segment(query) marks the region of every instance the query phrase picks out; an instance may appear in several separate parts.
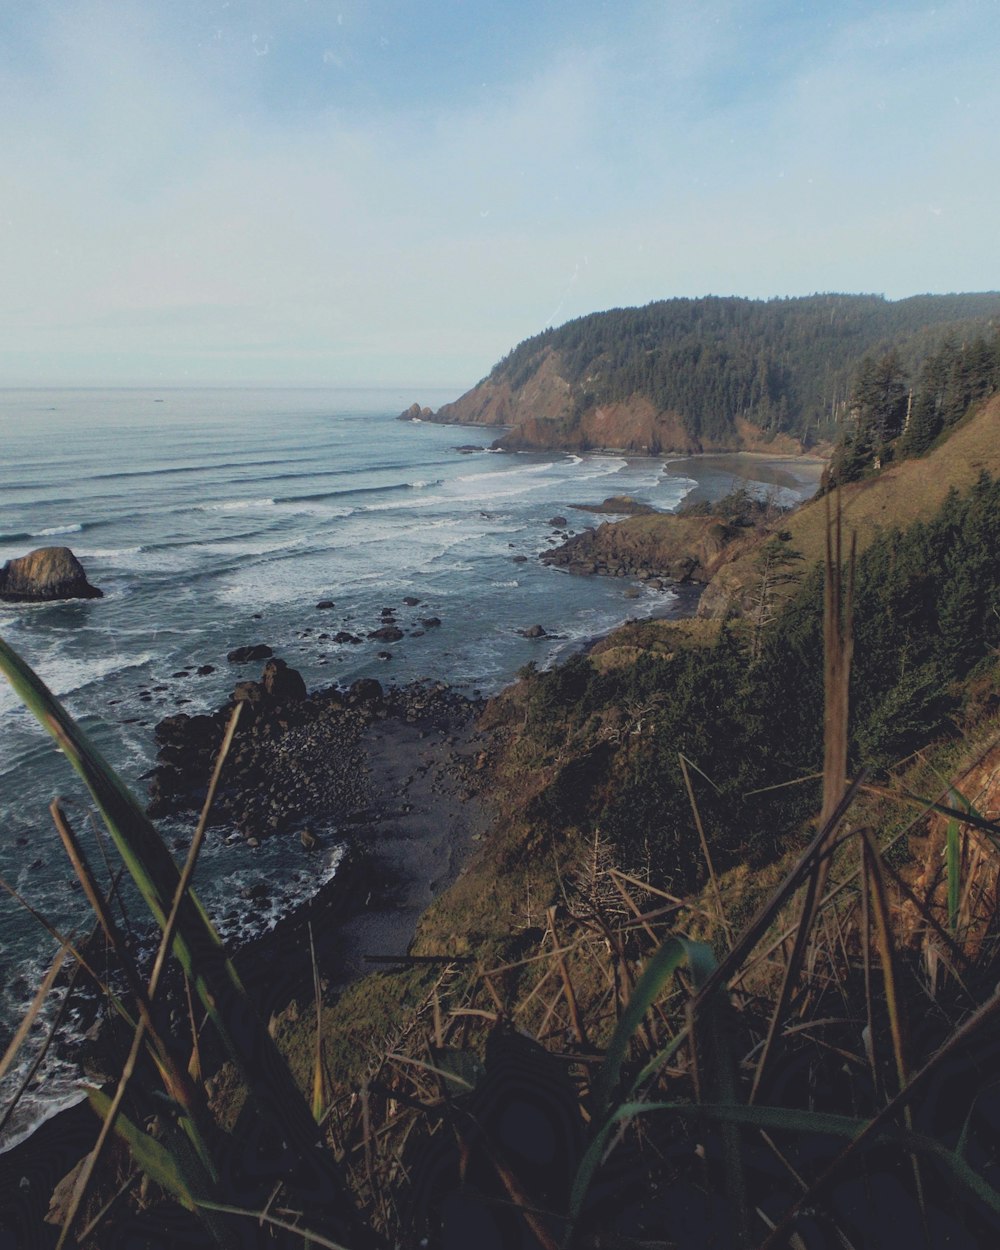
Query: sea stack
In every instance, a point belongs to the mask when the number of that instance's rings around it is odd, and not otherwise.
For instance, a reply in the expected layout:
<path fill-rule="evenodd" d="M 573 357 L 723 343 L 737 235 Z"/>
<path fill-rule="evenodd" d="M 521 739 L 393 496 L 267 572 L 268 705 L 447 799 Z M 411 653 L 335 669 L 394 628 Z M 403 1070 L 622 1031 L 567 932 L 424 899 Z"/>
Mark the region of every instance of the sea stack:
<path fill-rule="evenodd" d="M 82 565 L 68 547 L 47 547 L 32 551 L 28 555 L 8 561 L 0 570 L 0 600 L 19 602 L 41 602 L 69 599 L 90 599 L 103 597 L 103 592 L 89 583 Z"/>

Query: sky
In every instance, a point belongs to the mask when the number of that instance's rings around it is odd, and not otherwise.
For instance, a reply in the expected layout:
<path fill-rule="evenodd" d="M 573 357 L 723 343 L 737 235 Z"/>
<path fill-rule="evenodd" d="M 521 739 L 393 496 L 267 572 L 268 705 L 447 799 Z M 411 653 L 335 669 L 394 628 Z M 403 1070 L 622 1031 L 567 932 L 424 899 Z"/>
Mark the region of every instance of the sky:
<path fill-rule="evenodd" d="M 381 385 L 468 388 L 520 339 L 594 310 L 704 294 L 768 297 L 839 291 L 906 294 L 999 289 L 1000 0 L 924 4 L 750 0 L 80 0 L 0 0 L 0 385 Z"/>

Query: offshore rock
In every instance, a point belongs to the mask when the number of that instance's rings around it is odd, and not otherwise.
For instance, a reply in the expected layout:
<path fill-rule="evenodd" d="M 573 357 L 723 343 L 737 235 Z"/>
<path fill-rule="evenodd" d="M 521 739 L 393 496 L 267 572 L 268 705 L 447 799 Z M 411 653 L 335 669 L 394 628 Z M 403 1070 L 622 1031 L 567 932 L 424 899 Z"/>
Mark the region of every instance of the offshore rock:
<path fill-rule="evenodd" d="M 246 663 L 268 658 L 273 655 L 272 649 L 265 644 L 254 644 L 236 648 L 227 653 L 227 660 L 232 663 Z"/>
<path fill-rule="evenodd" d="M 76 598 L 90 599 L 103 597 L 103 592 L 89 583 L 82 565 L 68 547 L 48 547 L 34 550 L 25 556 L 8 561 L 0 570 L 0 599 L 15 602 L 41 602 Z"/>
<path fill-rule="evenodd" d="M 276 702 L 282 703 L 299 702 L 307 697 L 307 690 L 304 680 L 298 671 L 289 667 L 285 661 L 279 658 L 271 658 L 264 666 L 262 677 L 263 689 L 267 696 Z"/>
<path fill-rule="evenodd" d="M 428 407 L 422 407 L 415 402 L 401 413 L 398 419 L 403 421 L 424 420 L 429 420 L 434 416 L 433 411 Z"/>

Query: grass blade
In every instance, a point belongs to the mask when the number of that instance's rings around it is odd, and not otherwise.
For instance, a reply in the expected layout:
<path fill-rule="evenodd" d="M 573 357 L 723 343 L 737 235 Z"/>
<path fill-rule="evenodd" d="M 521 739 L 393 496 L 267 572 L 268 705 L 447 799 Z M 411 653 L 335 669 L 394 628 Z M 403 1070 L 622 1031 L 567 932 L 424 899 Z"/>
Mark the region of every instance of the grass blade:
<path fill-rule="evenodd" d="M 87 786 L 133 879 L 201 1000 L 248 1089 L 252 1105 L 268 1128 L 294 1152 L 296 1185 L 325 1220 L 359 1247 L 371 1245 L 371 1237 L 362 1225 L 332 1157 L 321 1147 L 318 1128 L 288 1067 L 253 1006 L 203 906 L 181 876 L 162 839 L 138 803 L 81 728 L 72 719 L 30 667 L 1 639 L 0 668 L 24 702 L 55 740 Z"/>
<path fill-rule="evenodd" d="M 597 1076 L 594 1086 L 592 1115 L 595 1122 L 600 1124 L 607 1117 L 611 1095 L 619 1083 L 621 1068 L 631 1039 L 638 1029 L 646 1013 L 670 976 L 687 960 L 694 950 L 696 959 L 703 945 L 672 936 L 662 944 L 647 963 L 629 998 L 628 1004 L 616 1028 L 608 1048 L 605 1060 Z"/>
<path fill-rule="evenodd" d="M 4 1077 L 28 1035 L 57 977 L 70 948 L 69 943 L 61 945 L 29 1008 L 0 1061 L 0 1080 Z"/>

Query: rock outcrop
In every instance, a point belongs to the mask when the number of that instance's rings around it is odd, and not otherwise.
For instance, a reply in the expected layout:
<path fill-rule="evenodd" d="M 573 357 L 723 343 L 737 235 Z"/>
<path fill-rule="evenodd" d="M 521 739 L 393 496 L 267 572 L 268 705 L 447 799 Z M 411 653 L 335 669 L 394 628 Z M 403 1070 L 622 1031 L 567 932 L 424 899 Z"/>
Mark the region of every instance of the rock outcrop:
<path fill-rule="evenodd" d="M 0 600 L 16 602 L 41 602 L 70 599 L 91 599 L 103 597 L 103 592 L 88 582 L 84 568 L 68 547 L 47 547 L 32 551 L 28 555 L 8 561 L 0 570 Z"/>
<path fill-rule="evenodd" d="M 428 420 L 433 417 L 433 411 L 428 407 L 421 407 L 418 403 L 414 402 L 410 407 L 403 411 L 399 416 L 399 420 L 405 420 L 413 421 Z"/>
<path fill-rule="evenodd" d="M 735 545 L 753 544 L 753 531 L 728 524 L 719 518 L 710 516 L 687 517 L 655 513 L 629 517 L 622 521 L 604 523 L 595 530 L 586 530 L 540 556 L 541 561 L 578 573 L 636 577 L 654 583 L 658 580 L 707 582 L 724 559 L 731 558 Z"/>

